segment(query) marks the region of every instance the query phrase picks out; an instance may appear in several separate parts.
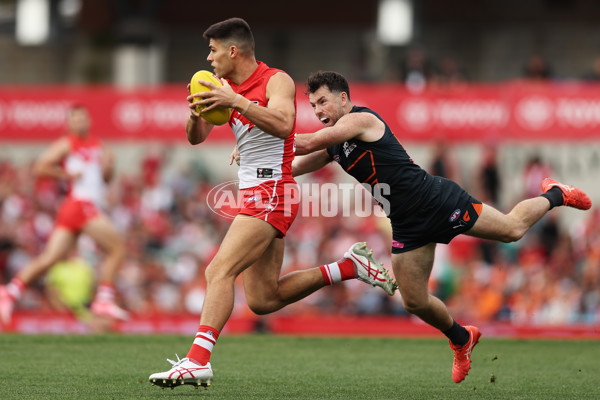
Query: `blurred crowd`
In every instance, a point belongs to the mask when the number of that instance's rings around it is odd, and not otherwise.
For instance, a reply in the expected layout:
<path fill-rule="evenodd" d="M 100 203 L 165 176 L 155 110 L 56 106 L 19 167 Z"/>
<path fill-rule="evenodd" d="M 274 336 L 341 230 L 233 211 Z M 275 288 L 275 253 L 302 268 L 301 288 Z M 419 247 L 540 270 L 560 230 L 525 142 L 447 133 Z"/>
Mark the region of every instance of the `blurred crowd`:
<path fill-rule="evenodd" d="M 592 209 L 581 223 L 565 231 L 557 223 L 557 210 L 550 212 L 519 242 L 508 244 L 483 241 L 460 235 L 448 246 L 438 245 L 430 290 L 448 304 L 453 316 L 462 321 L 503 320 L 521 324 L 564 324 L 600 322 L 600 209 Z M 215 253 L 231 221 L 211 211 L 206 200 L 209 191 L 220 182 L 212 182 L 207 172 L 193 163 L 183 170 L 169 173 L 165 160 L 158 154 L 149 152 L 135 173 L 120 175 L 110 187 L 107 209 L 126 243 L 127 257 L 119 272 L 118 295 L 122 305 L 135 314 L 200 314 L 205 288 L 203 271 Z M 0 275 L 4 284 L 30 259 L 41 251 L 52 229 L 57 206 L 65 192 L 65 183 L 52 180 L 34 178 L 29 167 L 17 167 L 9 162 L 0 160 Z M 380 261 L 390 267 L 391 230 L 386 218 L 373 215 L 341 217 L 309 216 L 300 214 L 287 235 L 283 273 L 338 261 L 352 243 L 366 241 Z M 58 265 L 41 281 L 29 289 L 17 308 L 43 312 L 66 309 L 77 313 L 89 303 L 94 289 L 95 267 L 102 254 L 84 235 L 78 243 L 78 250 L 69 262 Z M 278 312 L 296 315 L 346 314 L 408 315 L 402 307 L 400 295 L 389 297 L 381 291 L 354 280 L 326 288 Z M 494 157 L 491 153 L 485 160 L 481 175 L 482 189 L 476 193 L 481 199 L 494 204 L 500 183 L 494 164 Z M 252 312 L 247 308 L 240 279 L 233 316 L 248 316 Z M 336 175 L 327 168 L 308 178 L 315 182 L 328 182 Z M 434 158 L 432 173 L 447 174 L 451 167 Z"/>
<path fill-rule="evenodd" d="M 436 58 L 429 54 L 425 48 L 418 46 L 409 46 L 397 62 L 390 63 L 382 79 L 386 81 L 396 81 L 403 82 L 409 91 L 419 93 L 429 87 L 434 87 L 460 85 L 472 80 L 466 67 L 461 63 L 459 58 L 452 55 L 447 55 L 440 58 Z M 524 60 L 520 75 L 516 75 L 512 78 L 535 83 L 547 82 L 568 79 L 590 82 L 600 82 L 600 56 L 593 58 L 587 70 L 583 71 L 578 75 L 566 77 L 557 75 L 554 71 L 550 60 L 541 53 L 533 52 Z"/>

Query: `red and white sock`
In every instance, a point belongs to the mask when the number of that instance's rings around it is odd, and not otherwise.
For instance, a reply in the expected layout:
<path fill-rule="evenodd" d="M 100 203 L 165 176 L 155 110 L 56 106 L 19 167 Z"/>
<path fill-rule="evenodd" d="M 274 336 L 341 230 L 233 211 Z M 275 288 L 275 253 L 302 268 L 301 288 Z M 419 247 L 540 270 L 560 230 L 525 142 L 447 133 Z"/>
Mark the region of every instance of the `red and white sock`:
<path fill-rule="evenodd" d="M 330 264 L 320 266 L 321 271 L 326 284 L 329 285 L 345 280 L 357 278 L 356 269 L 353 261 L 347 258 L 343 258 L 338 261 Z"/>
<path fill-rule="evenodd" d="M 116 291 L 114 285 L 110 283 L 100 283 L 97 290 L 95 300 L 96 301 L 112 303 L 115 299 L 115 293 Z"/>
<path fill-rule="evenodd" d="M 14 301 L 16 301 L 20 299 L 27 286 L 23 281 L 23 280 L 18 277 L 15 277 L 7 284 L 6 289 L 8 293 Z"/>
<path fill-rule="evenodd" d="M 189 352 L 188 351 L 187 357 L 196 361 L 202 365 L 206 365 L 210 360 L 211 354 L 215 344 L 219 336 L 220 332 L 212 327 L 204 325 L 200 325 L 194 341 Z"/>

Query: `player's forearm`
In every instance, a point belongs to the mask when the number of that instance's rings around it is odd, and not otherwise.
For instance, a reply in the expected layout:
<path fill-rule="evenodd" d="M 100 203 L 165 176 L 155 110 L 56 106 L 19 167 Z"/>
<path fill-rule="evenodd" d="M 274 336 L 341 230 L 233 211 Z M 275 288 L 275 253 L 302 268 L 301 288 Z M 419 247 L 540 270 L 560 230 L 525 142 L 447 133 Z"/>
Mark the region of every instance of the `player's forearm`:
<path fill-rule="evenodd" d="M 298 161 L 297 163 L 296 160 L 292 163 L 292 173 L 293 177 L 295 177 L 303 175 L 308 173 L 313 172 L 321 168 L 323 166 L 319 165 L 311 164 L 307 162 Z"/>
<path fill-rule="evenodd" d="M 295 177 L 303 175 L 310 172 L 313 172 L 306 164 L 294 161 L 292 164 L 292 176 Z"/>
<path fill-rule="evenodd" d="M 297 155 L 306 155 L 323 149 L 327 147 L 319 144 L 318 138 L 316 134 L 297 134 L 295 138 L 295 146 Z"/>
<path fill-rule="evenodd" d="M 207 122 L 198 116 L 191 114 L 186 123 L 186 130 L 187 138 L 190 144 L 195 145 L 204 142 L 212 129 L 212 125 Z"/>
<path fill-rule="evenodd" d="M 294 177 L 313 172 L 323 167 L 332 161 L 327 152 L 325 150 L 303 156 L 296 157 L 292 163 L 292 174 Z"/>

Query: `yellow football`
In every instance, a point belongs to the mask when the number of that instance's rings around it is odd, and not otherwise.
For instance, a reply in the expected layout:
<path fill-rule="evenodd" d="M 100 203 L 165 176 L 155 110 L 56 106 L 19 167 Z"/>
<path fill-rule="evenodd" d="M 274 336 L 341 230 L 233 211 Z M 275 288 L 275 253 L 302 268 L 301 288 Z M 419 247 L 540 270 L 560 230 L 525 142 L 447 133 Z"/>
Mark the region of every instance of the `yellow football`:
<path fill-rule="evenodd" d="M 196 108 L 197 112 L 208 122 L 214 125 L 222 125 L 228 122 L 232 111 L 231 108 L 225 107 L 218 107 L 203 114 L 201 110 L 208 106 L 199 104 Z M 200 80 L 211 82 L 218 86 L 223 86 L 219 80 L 212 72 L 205 70 L 200 70 L 195 73 L 191 79 L 190 84 L 190 94 L 194 94 L 198 93 L 211 91 L 211 89 L 197 82 Z"/>

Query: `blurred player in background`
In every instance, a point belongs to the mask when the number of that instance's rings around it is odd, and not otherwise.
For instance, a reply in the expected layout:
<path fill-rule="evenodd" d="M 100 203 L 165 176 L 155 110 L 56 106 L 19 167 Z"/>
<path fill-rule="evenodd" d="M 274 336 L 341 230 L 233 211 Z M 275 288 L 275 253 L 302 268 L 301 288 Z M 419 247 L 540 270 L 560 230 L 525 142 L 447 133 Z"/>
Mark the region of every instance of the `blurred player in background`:
<path fill-rule="evenodd" d="M 89 111 L 81 105 L 75 105 L 69 109 L 67 117 L 68 133 L 54 142 L 39 157 L 34 164 L 33 173 L 39 177 L 48 177 L 67 180 L 69 184 L 69 192 L 58 211 L 54 228 L 42 253 L 30 262 L 5 286 L 0 286 L 0 316 L 5 324 L 9 324 L 13 309 L 28 285 L 45 273 L 56 263 L 67 259 L 75 249 L 79 235 L 83 233 L 93 239 L 98 246 L 106 252 L 106 256 L 100 268 L 99 284 L 91 308 L 93 313 L 100 316 L 119 319 L 128 319 L 128 313 L 115 304 L 115 290 L 114 283 L 117 270 L 124 257 L 124 244 L 108 217 L 101 210 L 104 200 L 106 183 L 113 177 L 114 159 L 112 153 L 103 147 L 96 137 L 88 134 L 90 123 Z"/>
<path fill-rule="evenodd" d="M 236 137 L 241 159 L 238 175 L 243 205 L 230 227 L 217 253 L 205 270 L 207 286 L 198 332 L 186 358 L 173 362 L 170 370 L 153 374 L 149 378 L 151 383 L 164 387 L 172 387 L 184 384 L 209 386 L 213 377 L 210 358 L 214 346 L 233 309 L 234 301 L 234 280 L 242 273 L 247 304 L 257 314 L 271 313 L 314 292 L 323 287 L 343 280 L 356 278 L 383 289 L 391 296 L 395 290 L 395 285 L 387 273 L 372 257 L 364 243 L 357 243 L 337 262 L 280 276 L 284 250 L 284 236 L 298 213 L 298 189 L 292 175 L 292 167 L 296 112 L 295 95 L 295 84 L 289 75 L 280 70 L 271 68 L 255 59 L 253 36 L 247 22 L 237 17 L 211 25 L 203 34 L 209 41 L 209 60 L 217 77 L 222 78 L 222 88 L 205 81 L 198 81 L 209 88 L 210 92 L 196 93 L 188 97 L 191 112 L 186 127 L 188 140 L 192 144 L 203 143 L 213 127 L 195 112 L 196 105 L 210 105 L 204 112 L 220 107 L 229 107 L 233 109 L 229 122 Z"/>
<path fill-rule="evenodd" d="M 308 78 L 307 87 L 310 102 L 316 115 L 326 127 L 313 134 L 298 134 L 296 139 L 297 155 L 308 154 L 295 160 L 292 167 L 294 176 L 314 171 L 334 160 L 347 172 L 360 182 L 369 184 L 375 193 L 378 188 L 388 186 L 389 192 L 383 191 L 379 193 L 389 206 L 386 212 L 391 222 L 393 234 L 392 249 L 392 266 L 405 309 L 441 331 L 449 338 L 454 357 L 452 376 L 455 382 L 462 382 L 469 372 L 472 352 L 481 335 L 477 327 L 460 325 L 452 318 L 443 302 L 429 293 L 428 282 L 433 265 L 436 243 L 448 243 L 456 236 L 462 233 L 480 238 L 509 242 L 518 240 L 547 212 L 554 207 L 564 205 L 586 210 L 592 206 L 589 197 L 579 189 L 546 178 L 542 183 L 542 195 L 519 202 L 508 214 L 504 214 L 472 197 L 453 181 L 430 174 L 414 163 L 389 127 L 377 113 L 365 107 L 354 106 L 351 102 L 347 80 L 337 72 L 316 72 Z"/>

